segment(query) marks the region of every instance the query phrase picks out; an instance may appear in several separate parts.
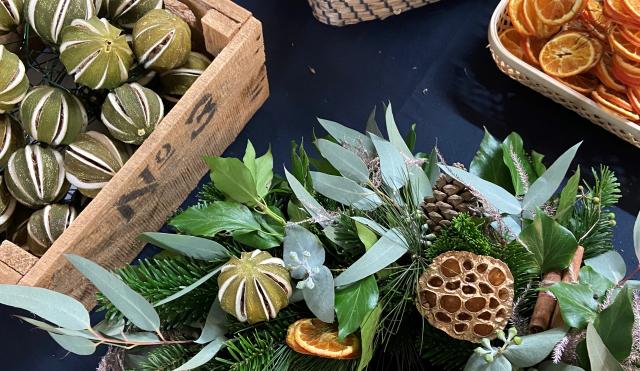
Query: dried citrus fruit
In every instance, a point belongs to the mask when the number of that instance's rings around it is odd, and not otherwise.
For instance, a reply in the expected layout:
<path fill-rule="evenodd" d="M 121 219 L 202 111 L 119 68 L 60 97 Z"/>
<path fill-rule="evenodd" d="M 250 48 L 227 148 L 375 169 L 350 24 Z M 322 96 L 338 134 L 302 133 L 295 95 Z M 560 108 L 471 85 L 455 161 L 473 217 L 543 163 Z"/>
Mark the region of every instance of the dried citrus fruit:
<path fill-rule="evenodd" d="M 628 111 L 633 111 L 633 108 L 628 99 L 626 92 L 624 93 L 614 91 L 607 88 L 603 85 L 600 85 L 595 89 L 599 96 L 604 99 L 613 104 Z"/>
<path fill-rule="evenodd" d="M 507 11 L 513 27 L 521 34 L 526 35 L 531 35 L 533 31 L 529 31 L 524 24 L 523 13 L 523 6 L 524 0 L 510 0 L 508 6 Z"/>
<path fill-rule="evenodd" d="M 619 29 L 622 36 L 631 43 L 636 46 L 640 46 L 640 28 L 629 26 L 620 26 Z"/>
<path fill-rule="evenodd" d="M 523 5 L 523 18 L 524 24 L 528 29 L 531 33 L 531 35 L 540 38 L 548 38 L 560 31 L 561 26 L 555 26 L 546 24 L 541 21 L 537 15 L 535 10 L 534 3 L 535 0 L 524 0 Z"/>
<path fill-rule="evenodd" d="M 586 4 L 586 0 L 534 0 L 535 11 L 539 19 L 545 24 L 558 26 L 567 23 L 581 12 Z"/>
<path fill-rule="evenodd" d="M 524 53 L 524 57 L 525 61 L 535 66 L 540 66 L 539 59 L 540 51 L 547 41 L 543 39 L 540 39 L 532 37 L 523 37 L 522 48 Z"/>
<path fill-rule="evenodd" d="M 633 108 L 636 113 L 640 113 L 640 88 L 634 88 L 630 87 L 627 91 L 627 95 L 630 102 Z"/>
<path fill-rule="evenodd" d="M 640 78 L 640 62 L 632 61 L 625 58 L 619 55 L 614 55 L 612 58 L 612 63 L 621 69 L 632 77 L 636 77 Z"/>
<path fill-rule="evenodd" d="M 624 84 L 628 86 L 640 86 L 640 74 L 633 73 L 629 66 L 631 62 L 621 57 L 616 55 L 613 60 L 612 69 L 612 73 L 614 77 Z"/>
<path fill-rule="evenodd" d="M 304 319 L 298 321 L 294 329 L 294 335 L 295 343 L 302 349 L 309 354 L 320 357 L 336 359 L 352 359 L 360 357 L 360 342 L 358 337 L 353 334 L 347 336 L 343 342 L 339 341 L 338 336 L 338 328 L 336 325 L 324 323 L 318 319 Z"/>
<path fill-rule="evenodd" d="M 628 59 L 635 61 L 640 62 L 640 47 L 633 44 L 623 37 L 620 31 L 617 27 L 613 27 L 615 28 L 609 33 L 609 42 L 613 50 L 618 54 Z"/>
<path fill-rule="evenodd" d="M 289 347 L 293 350 L 299 353 L 304 354 L 310 355 L 312 354 L 308 352 L 298 345 L 295 339 L 295 331 L 301 322 L 297 321 L 289 326 L 287 332 L 286 342 Z"/>
<path fill-rule="evenodd" d="M 604 13 L 604 8 L 602 0 L 588 0 L 587 5 L 583 13 L 584 19 L 592 25 L 602 31 L 608 30 L 611 25 L 611 21 Z"/>
<path fill-rule="evenodd" d="M 523 40 L 523 36 L 514 28 L 510 28 L 505 30 L 499 35 L 499 39 L 504 47 L 515 56 L 520 59 L 524 59 L 524 52 L 521 46 Z"/>
<path fill-rule="evenodd" d="M 603 97 L 598 93 L 598 89 L 597 89 L 591 93 L 593 100 L 606 110 L 624 118 L 632 121 L 636 121 L 640 119 L 640 116 L 634 112 L 621 107 L 609 101 Z"/>
<path fill-rule="evenodd" d="M 598 63 L 602 54 L 603 48 L 601 43 L 586 33 L 573 31 L 567 31 L 556 36 L 552 39 L 542 48 L 539 59 L 542 69 L 548 74 L 557 77 L 567 77 L 577 75 L 590 69 Z"/>
<path fill-rule="evenodd" d="M 624 3 L 624 0 L 604 0 L 604 4 L 603 8 L 605 14 L 616 22 L 625 24 L 630 25 L 638 24 L 639 22 L 629 15 L 629 11 Z"/>
<path fill-rule="evenodd" d="M 612 55 L 609 53 L 605 53 L 600 61 L 592 71 L 604 85 L 613 90 L 620 92 L 626 92 L 626 86 L 619 81 L 613 74 L 612 69 Z"/>
<path fill-rule="evenodd" d="M 633 18 L 638 22 L 640 22 L 640 1 L 638 0 L 623 0 L 624 5 L 625 5 L 627 10 L 629 11 L 628 15 Z"/>
<path fill-rule="evenodd" d="M 565 78 L 557 79 L 562 82 L 569 87 L 582 94 L 587 95 L 594 91 L 598 87 L 599 81 L 597 78 L 588 75 L 580 74 L 581 75 L 572 76 Z"/>

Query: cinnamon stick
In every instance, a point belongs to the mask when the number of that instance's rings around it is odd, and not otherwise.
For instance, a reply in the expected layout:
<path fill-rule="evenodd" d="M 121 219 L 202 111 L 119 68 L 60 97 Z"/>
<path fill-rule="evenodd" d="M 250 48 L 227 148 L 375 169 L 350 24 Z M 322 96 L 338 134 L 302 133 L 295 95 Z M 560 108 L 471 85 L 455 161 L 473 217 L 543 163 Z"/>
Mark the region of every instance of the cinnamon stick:
<path fill-rule="evenodd" d="M 530 322 L 529 329 L 531 333 L 536 333 L 544 331 L 549 328 L 550 320 L 553 315 L 556 304 L 556 299 L 549 291 L 539 291 L 538 296 Z M 550 271 L 545 274 L 541 283 L 541 287 L 548 287 L 560 281 L 561 279 L 561 271 Z"/>
<path fill-rule="evenodd" d="M 562 282 L 569 283 L 574 283 L 578 281 L 580 268 L 582 264 L 584 253 L 584 248 L 579 245 L 568 268 L 564 273 L 562 277 Z M 553 317 L 551 323 L 551 328 L 556 328 L 564 326 L 564 322 L 562 317 L 560 308 L 559 304 L 556 304 L 554 311 Z"/>

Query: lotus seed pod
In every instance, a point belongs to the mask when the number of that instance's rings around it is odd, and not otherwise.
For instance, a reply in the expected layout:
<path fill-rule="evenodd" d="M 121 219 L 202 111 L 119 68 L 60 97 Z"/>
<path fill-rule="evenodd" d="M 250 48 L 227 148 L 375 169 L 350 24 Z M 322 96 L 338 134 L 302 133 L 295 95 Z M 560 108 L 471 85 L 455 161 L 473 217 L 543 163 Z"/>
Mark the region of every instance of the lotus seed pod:
<path fill-rule="evenodd" d="M 146 68 L 158 71 L 165 71 L 173 69 L 182 65 L 187 61 L 191 48 L 191 32 L 187 23 L 177 16 L 163 9 L 153 9 L 137 21 L 133 29 L 133 36 L 134 50 L 139 62 Z"/>
<path fill-rule="evenodd" d="M 129 157 L 130 153 L 128 146 L 112 140 L 105 135 L 95 131 L 91 131 L 86 133 L 81 134 L 78 139 L 69 145 L 64 155 L 64 164 L 66 172 L 66 178 L 70 183 L 78 188 L 83 195 L 93 198 L 122 167 Z"/>
<path fill-rule="evenodd" d="M 7 190 L 3 180 L 0 177 L 0 231 L 2 232 L 6 231 L 9 224 L 13 216 L 16 209 L 17 202 L 16 201 Z"/>
<path fill-rule="evenodd" d="M 120 27 L 131 29 L 137 21 L 150 11 L 154 9 L 161 9 L 163 5 L 163 0 L 105 0 L 104 5 L 109 19 Z"/>
<path fill-rule="evenodd" d="M 240 258 L 233 257 L 221 268 L 221 272 L 218 278 L 218 298 L 223 310 L 233 315 L 241 322 L 248 322 L 252 324 L 272 319 L 276 317 L 279 311 L 288 305 L 288 300 L 292 293 L 289 271 L 285 267 L 282 259 L 272 257 L 269 253 L 258 250 L 251 252 L 242 252 Z"/>
<path fill-rule="evenodd" d="M 52 205 L 48 205 L 41 209 L 33 213 L 29 219 L 27 226 L 27 244 L 30 252 L 37 256 L 42 256 L 62 233 L 66 230 L 76 217 L 77 213 L 71 205 L 57 204 Z"/>
<path fill-rule="evenodd" d="M 102 89 L 112 89 L 119 86 L 128 79 L 128 72 L 133 62 L 133 54 L 124 36 L 119 29 L 109 24 L 107 20 L 94 17 L 88 20 L 78 19 L 73 21 L 70 26 L 65 27 L 62 33 L 62 43 L 60 47 L 60 58 L 69 74 L 74 76 L 75 82 L 95 90 Z"/>
<path fill-rule="evenodd" d="M 186 63 L 178 68 L 165 72 L 160 75 L 160 80 L 162 84 L 163 88 L 162 92 L 165 99 L 176 103 L 180 97 L 185 94 L 189 88 L 211 63 L 211 60 L 202 54 L 195 52 L 191 52 Z"/>
<path fill-rule="evenodd" d="M 33 138 L 38 141 L 54 145 L 69 144 L 82 132 L 86 129 L 88 118 L 82 103 L 73 95 L 59 88 L 47 86 L 39 86 L 30 91 L 24 99 L 20 107 L 20 112 L 22 127 Z"/>
<path fill-rule="evenodd" d="M 0 114 L 4 113 L 10 110 L 21 102 L 25 96 L 29 87 L 29 82 L 24 64 L 20 60 L 17 55 L 7 50 L 4 45 L 0 45 Z"/>
<path fill-rule="evenodd" d="M 23 0 L 2 0 L 0 3 L 0 34 L 9 33 L 7 32 L 13 31 L 16 27 L 20 25 L 22 21 L 22 16 Z"/>
<path fill-rule="evenodd" d="M 4 177 L 8 190 L 19 203 L 31 208 L 38 208 L 57 201 L 64 197 L 68 189 L 68 184 L 65 180 L 65 174 L 62 155 L 57 150 L 36 145 L 29 145 L 15 152 L 10 158 L 4 173 Z"/>
<path fill-rule="evenodd" d="M 18 122 L 7 115 L 0 115 L 0 169 L 4 169 L 11 155 L 17 150 L 25 145 L 25 140 L 24 133 Z"/>
<path fill-rule="evenodd" d="M 26 0 L 24 7 L 24 14 L 27 21 L 38 36 L 47 43 L 55 45 L 59 45 L 63 27 L 71 24 L 74 19 L 89 19 L 95 15 L 95 3 L 91 0 Z"/>
<path fill-rule="evenodd" d="M 164 106 L 160 96 L 151 90 L 143 87 L 135 82 L 130 84 L 125 84 L 111 92 L 107 97 L 102 107 L 101 119 L 113 137 L 123 142 L 137 145 L 142 143 L 152 132 L 164 116 Z"/>

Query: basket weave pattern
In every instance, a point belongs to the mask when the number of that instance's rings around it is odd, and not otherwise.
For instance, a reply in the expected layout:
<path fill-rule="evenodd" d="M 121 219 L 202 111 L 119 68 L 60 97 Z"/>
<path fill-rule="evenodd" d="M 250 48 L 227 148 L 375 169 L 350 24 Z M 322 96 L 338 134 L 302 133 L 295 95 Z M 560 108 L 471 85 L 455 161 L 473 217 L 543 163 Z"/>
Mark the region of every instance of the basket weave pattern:
<path fill-rule="evenodd" d="M 534 90 L 584 117 L 637 147 L 640 148 L 640 126 L 605 110 L 596 104 L 593 100 L 580 94 L 514 56 L 503 46 L 498 37 L 501 31 L 512 25 L 507 14 L 507 7 L 509 0 L 502 0 L 496 9 L 492 17 L 489 29 L 489 43 L 493 58 L 501 71 L 513 79 Z"/>
<path fill-rule="evenodd" d="M 308 0 L 314 15 L 321 22 L 329 25 L 338 26 L 344 26 L 377 19 L 384 19 L 392 15 L 398 15 L 408 10 L 417 8 L 440 0 Z"/>

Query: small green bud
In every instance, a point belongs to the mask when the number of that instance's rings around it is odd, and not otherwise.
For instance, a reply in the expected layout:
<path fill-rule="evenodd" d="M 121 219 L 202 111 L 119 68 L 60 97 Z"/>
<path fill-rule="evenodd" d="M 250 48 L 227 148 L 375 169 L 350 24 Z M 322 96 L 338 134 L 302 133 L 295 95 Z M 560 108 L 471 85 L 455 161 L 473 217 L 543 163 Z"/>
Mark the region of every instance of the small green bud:
<path fill-rule="evenodd" d="M 608 213 L 609 220 L 610 218 L 611 220 L 615 219 L 616 216 L 615 213 L 612 212 Z"/>
<path fill-rule="evenodd" d="M 503 330 L 498 330 L 496 331 L 497 337 L 498 339 L 504 342 L 506 342 L 506 339 L 505 334 Z"/>
<path fill-rule="evenodd" d="M 488 363 L 492 363 L 494 360 L 494 358 L 492 354 L 486 354 L 484 357 L 485 361 Z"/>
<path fill-rule="evenodd" d="M 513 343 L 517 345 L 523 344 L 522 343 L 522 338 L 518 336 L 516 336 L 515 338 L 514 336 Z"/>
<path fill-rule="evenodd" d="M 491 341 L 487 338 L 483 338 L 481 341 L 482 346 L 488 349 L 492 349 L 490 342 Z"/>
<path fill-rule="evenodd" d="M 598 197 L 593 197 L 592 201 L 593 201 L 594 204 L 600 204 L 600 198 Z"/>
<path fill-rule="evenodd" d="M 609 225 L 612 226 L 612 227 L 617 225 L 617 224 L 616 220 L 609 220 Z"/>
<path fill-rule="evenodd" d="M 485 349 L 481 347 L 478 347 L 474 349 L 474 352 L 479 355 L 483 355 L 488 353 L 489 352 Z"/>
<path fill-rule="evenodd" d="M 516 334 L 517 336 L 517 329 L 515 327 L 511 327 L 508 331 L 509 337 L 511 337 L 511 338 L 515 336 Z"/>

